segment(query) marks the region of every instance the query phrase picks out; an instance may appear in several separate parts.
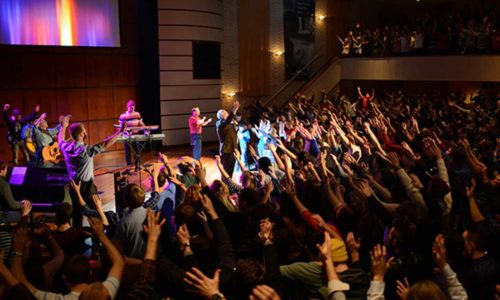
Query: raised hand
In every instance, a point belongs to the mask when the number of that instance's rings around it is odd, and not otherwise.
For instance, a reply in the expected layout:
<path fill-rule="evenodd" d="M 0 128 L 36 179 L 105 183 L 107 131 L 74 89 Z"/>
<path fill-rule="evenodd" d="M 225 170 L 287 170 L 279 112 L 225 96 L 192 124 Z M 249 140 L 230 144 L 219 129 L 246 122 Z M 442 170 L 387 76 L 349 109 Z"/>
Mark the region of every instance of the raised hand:
<path fill-rule="evenodd" d="M 319 244 L 315 245 L 318 249 L 320 254 L 323 261 L 330 261 L 332 260 L 331 253 L 331 238 L 329 233 L 325 231 L 324 234 L 324 241 L 321 245 Z"/>
<path fill-rule="evenodd" d="M 220 155 L 215 155 L 215 158 L 217 166 L 221 166 L 222 164 Z"/>
<path fill-rule="evenodd" d="M 164 163 L 164 164 L 168 164 L 168 156 L 165 154 L 161 152 L 159 152 L 159 157 L 160 161 Z"/>
<path fill-rule="evenodd" d="M 425 138 L 423 142 L 424 142 L 424 153 L 429 157 L 430 157 L 434 159 L 440 159 L 441 157 L 441 152 L 434 139 L 430 138 Z"/>
<path fill-rule="evenodd" d="M 354 252 L 358 253 L 359 249 L 361 245 L 360 238 L 356 239 L 354 234 L 353 232 L 349 232 L 346 239 L 347 245 L 350 251 L 350 252 Z"/>
<path fill-rule="evenodd" d="M 74 192 L 78 194 L 80 193 L 81 184 L 81 180 L 78 184 L 72 179 L 71 181 L 70 179 L 70 185 Z"/>
<path fill-rule="evenodd" d="M 62 118 L 61 122 L 60 122 L 63 129 L 66 129 L 69 125 L 69 118 L 65 117 L 63 118 Z"/>
<path fill-rule="evenodd" d="M 12 248 L 14 252 L 24 252 L 29 246 L 30 236 L 29 238 L 28 232 L 28 228 L 24 226 L 19 226 L 16 231 L 16 234 L 13 240 L 13 243 Z"/>
<path fill-rule="evenodd" d="M 101 208 L 102 210 L 102 200 L 99 196 L 98 194 L 93 194 L 92 197 L 93 203 L 95 204 L 96 208 Z"/>
<path fill-rule="evenodd" d="M 433 256 L 434 260 L 436 264 L 441 270 L 448 264 L 447 260 L 445 243 L 445 239 L 443 235 L 439 234 L 436 238 L 432 248 Z"/>
<path fill-rule="evenodd" d="M 23 200 L 21 204 L 21 213 L 22 217 L 28 216 L 30 213 L 32 209 L 32 206 L 30 201 L 28 200 Z"/>
<path fill-rule="evenodd" d="M 187 247 L 185 246 L 189 245 L 190 239 L 190 234 L 186 224 L 181 224 L 183 225 L 179 226 L 176 236 L 178 241 L 181 246 L 182 247 Z"/>
<path fill-rule="evenodd" d="M 216 271 L 212 279 L 203 274 L 200 270 L 195 267 L 194 266 L 191 270 L 185 273 L 184 282 L 189 286 L 188 291 L 199 295 L 207 299 L 213 299 L 213 296 L 221 294 L 219 288 L 220 269 Z"/>
<path fill-rule="evenodd" d="M 92 217 L 88 218 L 88 221 L 91 226 L 93 232 L 97 237 L 105 235 L 104 230 L 104 226 L 102 220 L 99 218 L 95 218 Z"/>
<path fill-rule="evenodd" d="M 400 168 L 400 163 L 399 158 L 396 152 L 391 152 L 387 154 L 387 157 L 389 161 L 393 168 L 398 169 Z"/>
<path fill-rule="evenodd" d="M 169 182 L 171 182 L 178 186 L 182 186 L 184 184 L 175 176 L 169 176 L 168 178 Z"/>
<path fill-rule="evenodd" d="M 233 113 L 236 113 L 240 106 L 240 105 L 239 101 L 235 100 L 233 103 L 232 109 Z"/>
<path fill-rule="evenodd" d="M 401 299 L 406 300 L 410 285 L 408 281 L 407 277 L 404 277 L 404 282 L 397 280 L 396 285 L 397 283 L 397 293 Z"/>
<path fill-rule="evenodd" d="M 38 103 L 35 107 L 35 112 L 39 112 L 40 110 L 40 106 Z"/>
<path fill-rule="evenodd" d="M 370 197 L 373 193 L 373 191 L 369 184 L 370 183 L 366 180 L 359 180 L 355 182 L 354 182 L 352 187 L 354 196 L 358 198 L 363 201 Z"/>
<path fill-rule="evenodd" d="M 371 263 L 371 269 L 374 281 L 384 281 L 384 277 L 393 259 L 391 258 L 388 262 L 386 259 L 387 252 L 386 251 L 386 247 L 379 244 L 377 244 L 370 253 Z"/>
<path fill-rule="evenodd" d="M 468 199 L 474 198 L 475 191 L 476 185 L 476 181 L 474 178 L 471 180 L 471 184 L 470 186 L 466 186 L 466 195 Z"/>
<path fill-rule="evenodd" d="M 218 216 L 215 210 L 212 202 L 207 195 L 204 194 L 201 200 L 203 207 L 207 214 L 208 214 L 211 216 L 212 220 L 216 219 Z"/>
<path fill-rule="evenodd" d="M 262 242 L 264 242 L 268 240 L 272 241 L 273 239 L 273 228 L 274 224 L 269 221 L 269 217 L 265 219 L 261 220 L 259 226 L 260 226 L 260 230 L 258 234 Z"/>
<path fill-rule="evenodd" d="M 240 159 L 240 154 L 239 150 L 235 149 L 233 153 L 233 155 L 236 160 Z"/>
<path fill-rule="evenodd" d="M 280 296 L 278 295 L 274 289 L 266 285 L 257 285 L 252 291 L 252 293 L 249 298 L 251 300 L 281 300 Z"/>
<path fill-rule="evenodd" d="M 7 104 L 4 104 L 3 110 L 6 111 L 10 109 L 10 104 L 6 103 Z"/>
<path fill-rule="evenodd" d="M 143 227 L 144 231 L 148 236 L 148 238 L 158 240 L 159 237 L 161 233 L 162 227 L 165 223 L 166 221 L 167 220 L 163 218 L 160 222 L 161 216 L 160 212 L 155 212 L 148 208 L 147 213 L 146 223 Z"/>

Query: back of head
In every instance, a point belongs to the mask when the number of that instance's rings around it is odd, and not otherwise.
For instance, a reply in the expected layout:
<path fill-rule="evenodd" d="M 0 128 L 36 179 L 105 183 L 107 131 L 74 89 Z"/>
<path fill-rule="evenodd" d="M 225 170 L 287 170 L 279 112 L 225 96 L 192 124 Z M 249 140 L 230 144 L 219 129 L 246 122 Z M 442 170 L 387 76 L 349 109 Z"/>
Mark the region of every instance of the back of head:
<path fill-rule="evenodd" d="M 86 256 L 80 255 L 76 255 L 68 258 L 65 262 L 63 268 L 63 275 L 65 279 L 69 285 L 74 285 L 82 283 L 89 283 L 91 280 L 91 266 Z"/>
<path fill-rule="evenodd" d="M 426 281 L 421 281 L 417 282 L 411 286 L 408 292 L 406 299 L 409 300 L 446 300 L 447 298 L 443 292 L 438 285 L 433 282 L 429 280 L 424 280 Z"/>
<path fill-rule="evenodd" d="M 198 185 L 193 185 L 187 189 L 184 200 L 184 203 L 188 204 L 201 203 L 202 197 L 201 191 L 201 187 Z"/>
<path fill-rule="evenodd" d="M 79 134 L 83 132 L 83 124 L 81 123 L 74 123 L 69 126 L 69 132 L 72 138 L 76 140 L 78 138 Z"/>
<path fill-rule="evenodd" d="M 217 113 L 217 119 L 220 119 L 218 120 L 224 119 L 225 115 L 224 117 L 225 113 L 227 113 L 224 109 L 220 109 Z"/>
<path fill-rule="evenodd" d="M 236 293 L 237 293 L 238 299 L 247 299 L 251 292 L 254 287 L 260 284 L 263 284 L 265 279 L 265 271 L 264 267 L 260 262 L 255 259 L 251 258 L 246 258 L 238 260 L 236 264 L 235 281 L 238 285 Z"/>
<path fill-rule="evenodd" d="M 7 169 L 8 165 L 7 161 L 0 160 L 0 171 L 6 170 Z"/>
<path fill-rule="evenodd" d="M 183 224 L 190 224 L 197 221 L 197 212 L 194 206 L 190 204 L 184 203 L 180 205 L 175 209 L 175 221 L 178 227 L 179 226 Z"/>
<path fill-rule="evenodd" d="M 142 206 L 145 200 L 145 193 L 144 191 L 139 185 L 135 184 L 129 184 L 129 185 L 125 187 L 124 194 L 123 193 L 125 205 L 132 209 Z"/>
<path fill-rule="evenodd" d="M 258 163 L 259 169 L 263 171 L 267 174 L 269 173 L 270 168 L 272 164 L 270 159 L 267 157 L 261 157 L 260 159 L 259 157 Z"/>
<path fill-rule="evenodd" d="M 94 282 L 88 286 L 87 287 L 80 295 L 79 299 L 82 300 L 111 300 L 111 298 L 107 290 L 104 285 L 100 282 Z"/>
<path fill-rule="evenodd" d="M 160 172 L 157 178 L 159 188 L 160 186 L 161 188 L 164 184 L 165 185 L 167 178 L 166 174 L 164 172 Z"/>
<path fill-rule="evenodd" d="M 73 212 L 73 208 L 71 204 L 66 202 L 61 203 L 57 208 L 56 213 L 56 219 L 57 225 L 61 225 L 64 224 L 69 223 L 72 217 Z"/>

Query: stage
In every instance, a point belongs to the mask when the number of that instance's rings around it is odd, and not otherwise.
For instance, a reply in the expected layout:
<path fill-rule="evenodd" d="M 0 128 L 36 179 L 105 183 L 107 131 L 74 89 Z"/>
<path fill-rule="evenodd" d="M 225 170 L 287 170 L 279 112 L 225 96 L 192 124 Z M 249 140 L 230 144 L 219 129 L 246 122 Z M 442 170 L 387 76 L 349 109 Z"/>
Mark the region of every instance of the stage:
<path fill-rule="evenodd" d="M 94 169 L 95 179 L 94 181 L 97 187 L 104 206 L 105 211 L 111 210 L 115 211 L 114 178 L 114 173 L 126 170 L 131 167 L 131 174 L 127 175 L 129 183 L 134 183 L 141 184 L 144 189 L 148 194 L 151 190 L 150 177 L 145 171 L 138 172 L 134 172 L 134 167 L 126 166 L 124 151 L 113 151 L 100 154 L 94 158 L 95 171 Z M 218 143 L 203 143 L 202 165 L 206 168 L 207 180 L 209 183 L 216 178 L 220 178 L 220 174 L 215 163 L 214 155 L 218 152 Z M 174 167 L 180 162 L 183 156 L 191 156 L 192 150 L 191 146 L 181 146 L 179 147 L 163 147 L 162 152 L 167 155 L 171 166 Z M 141 154 L 141 160 L 143 164 L 158 161 L 158 152 L 153 152 L 146 150 Z"/>

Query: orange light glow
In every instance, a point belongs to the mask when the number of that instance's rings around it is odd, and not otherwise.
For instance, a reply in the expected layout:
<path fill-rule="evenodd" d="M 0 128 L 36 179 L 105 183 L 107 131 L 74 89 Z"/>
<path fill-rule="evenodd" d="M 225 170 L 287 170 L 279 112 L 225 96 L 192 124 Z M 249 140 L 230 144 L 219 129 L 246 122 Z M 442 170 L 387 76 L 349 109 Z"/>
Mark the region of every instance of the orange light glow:
<path fill-rule="evenodd" d="M 73 20 L 74 4 L 72 0 L 57 0 L 57 12 L 58 22 L 60 26 L 59 29 L 60 41 L 60 45 L 69 46 L 74 45 L 73 28 Z"/>

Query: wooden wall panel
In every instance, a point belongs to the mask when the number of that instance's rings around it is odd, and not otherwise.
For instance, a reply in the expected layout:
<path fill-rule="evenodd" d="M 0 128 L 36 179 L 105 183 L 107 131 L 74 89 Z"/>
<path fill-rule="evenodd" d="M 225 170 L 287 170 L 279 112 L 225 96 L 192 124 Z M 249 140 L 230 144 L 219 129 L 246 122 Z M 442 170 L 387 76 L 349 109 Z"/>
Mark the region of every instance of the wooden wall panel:
<path fill-rule="evenodd" d="M 135 100 L 136 93 L 136 89 L 135 88 L 127 87 L 121 87 L 117 88 L 113 88 L 114 107 L 114 111 L 113 115 L 117 121 L 120 114 L 124 112 L 127 109 L 126 104 L 129 99 L 131 99 Z M 136 103 L 136 110 L 141 111 L 140 107 L 140 103 Z"/>
<path fill-rule="evenodd" d="M 89 144 L 94 144 L 99 143 L 104 140 L 107 136 L 111 135 L 116 130 L 112 127 L 114 123 L 113 120 L 104 120 L 102 121 L 89 121 L 88 124 L 89 140 Z"/>
<path fill-rule="evenodd" d="M 57 61 L 57 56 L 48 54 L 27 53 L 23 56 L 22 67 L 22 87 L 26 89 L 35 88 L 56 88 L 55 71 L 55 65 Z M 17 70 L 13 69 L 12 72 L 17 72 Z"/>
<path fill-rule="evenodd" d="M 113 88 L 92 88 L 87 90 L 87 96 L 88 110 L 89 120 L 98 120 L 109 119 L 114 118 L 113 101 Z"/>
<path fill-rule="evenodd" d="M 87 86 L 90 87 L 111 86 L 113 83 L 113 75 L 115 71 L 113 68 L 112 60 L 110 55 L 91 55 L 86 58 L 86 76 Z"/>
<path fill-rule="evenodd" d="M 0 105 L 9 102 L 12 108 L 20 108 L 25 115 L 33 112 L 36 104 L 40 103 L 42 112 L 47 112 L 49 122 L 55 124 L 60 114 L 73 114 L 72 122 L 81 122 L 86 126 L 91 143 L 99 142 L 114 131 L 113 126 L 120 113 L 124 111 L 126 101 L 131 98 L 135 99 L 140 108 L 138 69 L 139 64 L 138 41 L 139 26 L 137 22 L 138 14 L 138 0 L 120 0 L 120 20 L 121 48 L 64 47 L 0 46 Z M 4 122 L 0 122 L 0 159 L 11 159 L 10 149 L 5 142 L 6 128 Z M 117 145 L 109 150 L 122 149 L 122 145 Z"/>
<path fill-rule="evenodd" d="M 13 108 L 19 108 L 24 114 L 26 108 L 24 104 L 23 97 L 23 92 L 19 90 L 0 90 L 0 100 L 1 108 L 3 111 L 3 106 L 6 102 L 10 104 L 10 109 L 9 114 L 12 113 Z M 3 136 L 0 136 L 0 145 L 3 140 Z M 34 109 L 34 107 L 28 109 L 30 110 L 30 111 Z M 2 119 L 1 124 L 4 125 Z"/>
<path fill-rule="evenodd" d="M 109 59 L 112 60 L 113 72 L 113 85 L 118 86 L 123 86 L 132 85 L 137 82 L 138 62 L 135 56 L 114 56 Z"/>
<path fill-rule="evenodd" d="M 46 112 L 48 117 L 46 119 L 49 123 L 56 122 L 58 118 L 57 105 L 57 100 L 56 102 L 57 95 L 56 90 L 52 89 L 47 90 L 29 90 L 24 93 L 24 99 L 26 111 L 25 110 L 24 115 L 30 114 L 34 109 L 37 104 L 40 104 L 40 113 Z"/>
<path fill-rule="evenodd" d="M 55 65 L 56 83 L 56 87 L 61 88 L 68 88 L 85 87 L 86 85 L 85 70 L 86 72 L 86 64 L 85 60 L 75 60 L 74 55 L 62 55 L 58 57 L 57 65 Z"/>
<path fill-rule="evenodd" d="M 87 98 L 86 89 L 66 89 L 62 90 L 57 90 L 57 107 L 58 115 L 62 114 L 64 115 L 71 114 L 72 116 L 71 122 L 77 122 L 81 121 L 88 120 L 88 113 Z"/>
<path fill-rule="evenodd" d="M 22 55 L 15 54 L 7 56 L 5 55 L 0 55 L 0 65 L 2 66 L 0 69 L 0 89 L 6 88 L 10 89 L 14 89 L 21 88 L 22 84 L 22 73 L 18 71 L 22 68 Z M 13 71 L 17 69 L 17 72 Z"/>
<path fill-rule="evenodd" d="M 254 97 L 265 96 L 269 95 L 270 83 L 269 76 L 270 72 L 269 57 L 271 55 L 269 47 L 269 4 L 267 0 L 238 0 L 238 28 L 239 66 L 239 82 L 240 94 Z"/>

